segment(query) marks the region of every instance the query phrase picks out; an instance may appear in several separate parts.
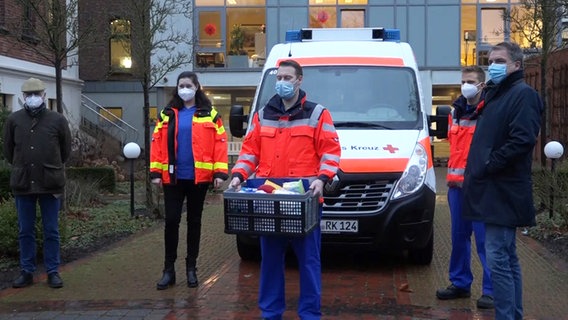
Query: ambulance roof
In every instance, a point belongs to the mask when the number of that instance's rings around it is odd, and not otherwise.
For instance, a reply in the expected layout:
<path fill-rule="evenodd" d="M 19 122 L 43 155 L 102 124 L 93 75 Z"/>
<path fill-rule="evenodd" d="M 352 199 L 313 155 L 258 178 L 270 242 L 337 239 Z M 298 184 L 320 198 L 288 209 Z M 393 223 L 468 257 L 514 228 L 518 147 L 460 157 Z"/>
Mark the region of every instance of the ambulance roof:
<path fill-rule="evenodd" d="M 302 66 L 317 65 L 375 65 L 399 67 L 411 67 L 417 71 L 417 67 L 413 51 L 408 43 L 397 41 L 384 41 L 362 36 L 361 31 L 374 30 L 370 28 L 351 29 L 313 29 L 313 38 L 307 39 L 297 39 L 292 42 L 278 44 L 273 47 L 265 63 L 265 68 L 277 67 L 280 60 L 293 59 L 299 62 Z M 349 40 L 350 37 L 359 40 Z"/>

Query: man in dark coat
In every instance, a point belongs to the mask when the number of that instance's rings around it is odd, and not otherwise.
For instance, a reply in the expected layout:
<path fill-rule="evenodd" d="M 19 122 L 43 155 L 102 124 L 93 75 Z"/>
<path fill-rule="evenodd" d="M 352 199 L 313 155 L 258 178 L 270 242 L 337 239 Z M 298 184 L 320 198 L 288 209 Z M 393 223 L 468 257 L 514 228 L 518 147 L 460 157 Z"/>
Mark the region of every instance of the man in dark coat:
<path fill-rule="evenodd" d="M 516 228 L 535 225 L 535 211 L 533 203 L 531 174 L 532 154 L 540 128 L 540 117 L 544 107 L 538 93 L 523 81 L 523 52 L 516 43 L 504 42 L 494 46 L 489 52 L 489 78 L 485 99 L 485 106 L 478 121 L 471 145 L 465 173 L 463 189 L 464 195 L 463 214 L 465 218 L 484 222 L 486 226 L 486 259 L 491 272 L 494 296 L 495 316 L 496 320 L 511 319 L 523 319 L 521 270 L 516 252 Z"/>
<path fill-rule="evenodd" d="M 65 184 L 64 162 L 68 159 L 71 149 L 71 135 L 67 120 L 63 115 L 46 108 L 45 84 L 40 80 L 33 77 L 23 83 L 22 88 L 24 103 L 24 108 L 13 113 L 7 118 L 4 128 L 4 156 L 11 165 L 10 185 L 14 196 L 18 218 L 21 275 L 12 283 L 14 288 L 26 287 L 33 283 L 33 274 L 36 270 L 36 246 L 35 233 L 36 207 L 39 202 L 43 231 L 43 257 L 45 269 L 48 276 L 48 285 L 53 288 L 61 288 L 63 284 L 58 272 L 60 261 L 60 240 L 58 224 L 58 216 Z"/>

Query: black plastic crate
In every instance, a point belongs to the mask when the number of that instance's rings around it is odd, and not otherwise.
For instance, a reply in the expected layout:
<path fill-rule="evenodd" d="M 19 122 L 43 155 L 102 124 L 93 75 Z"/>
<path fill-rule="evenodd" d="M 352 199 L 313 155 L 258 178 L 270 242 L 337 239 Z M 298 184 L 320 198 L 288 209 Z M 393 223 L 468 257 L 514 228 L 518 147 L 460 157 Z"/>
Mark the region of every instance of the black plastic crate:
<path fill-rule="evenodd" d="M 320 207 L 318 197 L 313 195 L 311 190 L 308 190 L 309 186 L 308 180 L 303 179 L 304 189 L 309 191 L 303 194 L 274 194 L 239 192 L 230 189 L 223 192 L 224 200 L 224 211 L 225 233 L 232 234 L 305 236 L 314 229 L 319 222 Z M 255 188 L 263 184 L 267 179 L 250 179 L 242 186 Z M 284 182 L 295 180 L 291 179 L 280 179 L 270 178 L 269 180 L 280 185 Z"/>

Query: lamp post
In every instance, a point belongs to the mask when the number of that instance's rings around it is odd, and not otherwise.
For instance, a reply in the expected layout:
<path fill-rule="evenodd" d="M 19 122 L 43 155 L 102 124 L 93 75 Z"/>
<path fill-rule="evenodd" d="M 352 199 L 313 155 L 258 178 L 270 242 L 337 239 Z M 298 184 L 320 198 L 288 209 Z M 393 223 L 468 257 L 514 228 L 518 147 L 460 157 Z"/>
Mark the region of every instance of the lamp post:
<path fill-rule="evenodd" d="M 141 150 L 138 144 L 134 142 L 130 142 L 125 145 L 123 149 L 124 156 L 129 159 L 130 165 L 130 194 L 131 192 L 130 205 L 131 217 L 135 216 L 134 215 L 134 160 L 140 156 Z"/>
<path fill-rule="evenodd" d="M 555 170 L 556 160 L 562 156 L 564 151 L 563 147 L 559 142 L 555 141 L 551 141 L 546 144 L 544 148 L 544 152 L 547 158 L 551 159 L 551 171 L 552 181 L 550 187 L 550 200 L 549 217 L 551 218 L 553 217 L 554 203 L 554 196 Z"/>

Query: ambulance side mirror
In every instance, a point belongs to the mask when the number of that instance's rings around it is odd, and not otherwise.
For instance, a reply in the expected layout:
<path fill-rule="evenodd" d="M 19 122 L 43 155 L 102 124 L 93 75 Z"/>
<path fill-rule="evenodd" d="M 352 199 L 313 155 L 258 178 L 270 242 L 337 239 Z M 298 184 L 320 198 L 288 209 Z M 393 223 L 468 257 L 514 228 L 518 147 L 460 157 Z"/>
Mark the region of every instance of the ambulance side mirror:
<path fill-rule="evenodd" d="M 232 105 L 230 112 L 229 125 L 232 136 L 240 138 L 244 136 L 246 132 L 243 124 L 247 122 L 248 116 L 244 114 L 244 109 L 242 105 Z"/>
<path fill-rule="evenodd" d="M 432 115 L 428 116 L 428 120 L 430 136 L 433 136 L 440 139 L 445 139 L 448 135 L 448 116 L 451 111 L 451 107 L 447 106 L 438 106 L 436 109 L 436 115 Z M 432 123 L 436 123 L 436 129 L 432 129 Z"/>

